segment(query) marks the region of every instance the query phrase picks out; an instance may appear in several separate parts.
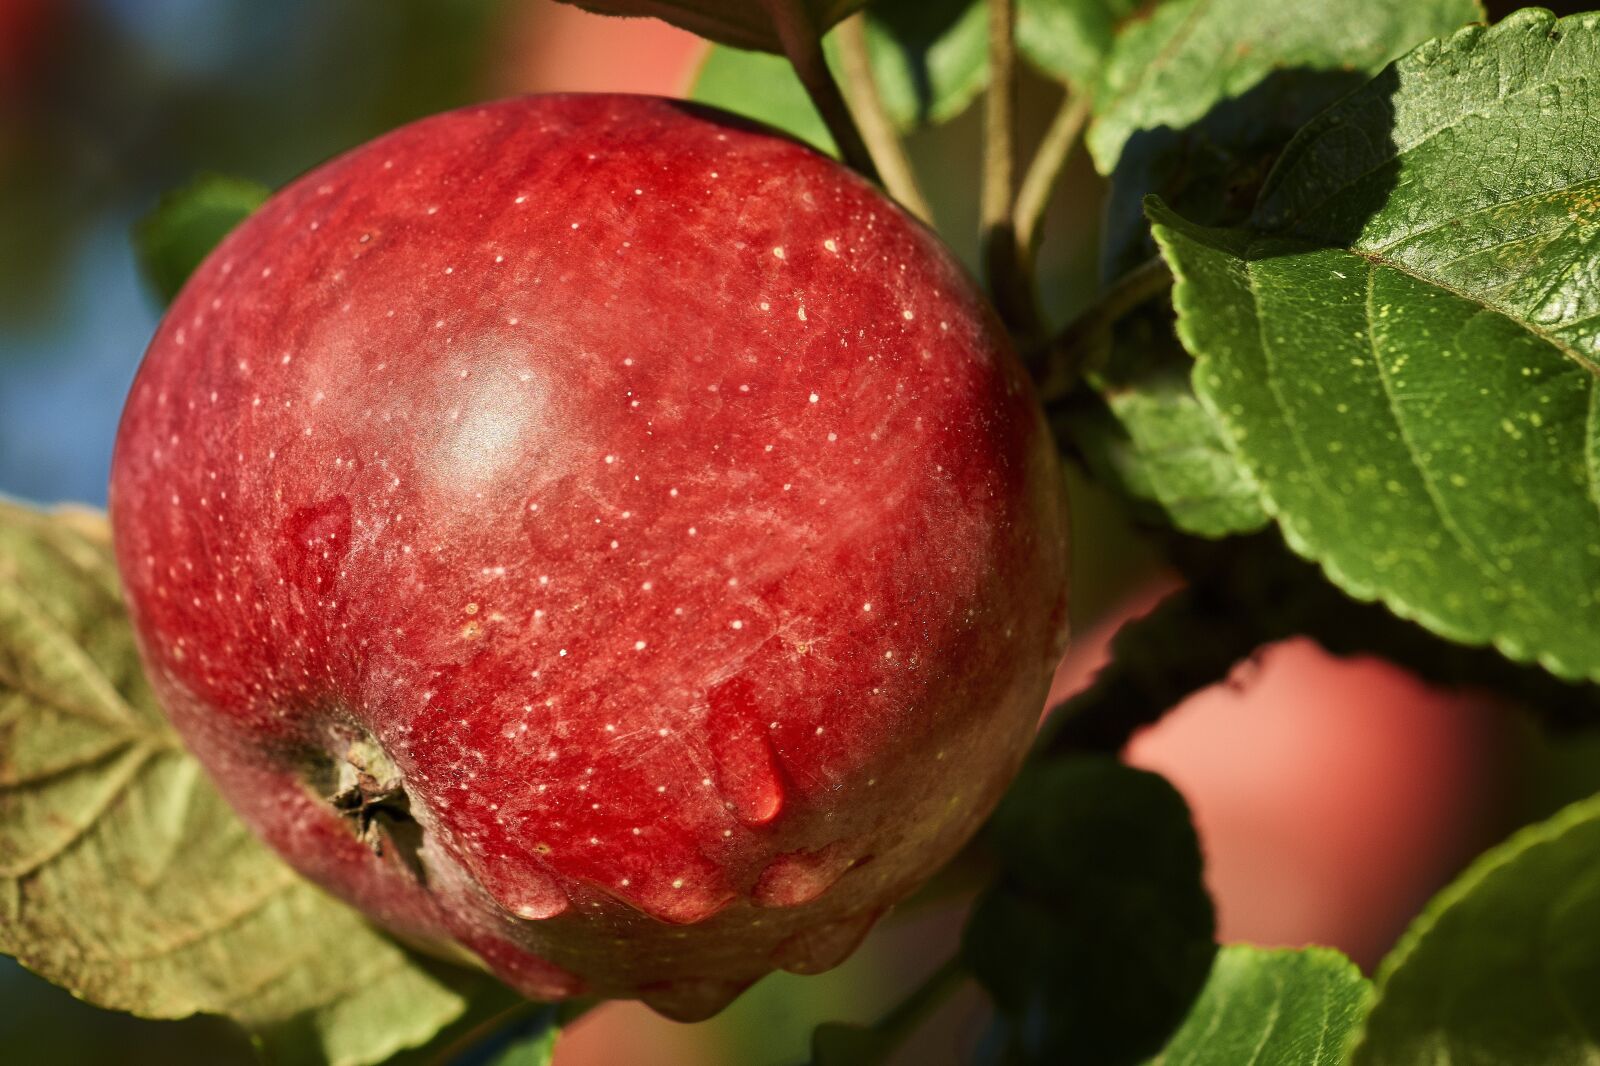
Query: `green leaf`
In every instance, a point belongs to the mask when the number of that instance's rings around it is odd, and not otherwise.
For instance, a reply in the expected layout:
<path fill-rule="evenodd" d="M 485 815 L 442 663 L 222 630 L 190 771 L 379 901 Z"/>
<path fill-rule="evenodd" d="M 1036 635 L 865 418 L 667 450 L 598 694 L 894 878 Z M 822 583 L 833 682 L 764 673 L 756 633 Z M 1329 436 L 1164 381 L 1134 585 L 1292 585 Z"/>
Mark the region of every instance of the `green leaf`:
<path fill-rule="evenodd" d="M 1157 1066 L 1340 1066 L 1347 1061 L 1347 1046 L 1367 1012 L 1372 996 L 1371 985 L 1348 959 L 1332 949 L 1272 950 L 1232 944 L 1220 949 L 1200 998 L 1166 1048 L 1150 1062 Z"/>
<path fill-rule="evenodd" d="M 881 0 L 870 8 L 866 17 L 866 35 L 874 79 L 886 111 L 899 129 L 906 132 L 921 125 L 942 123 L 963 111 L 984 88 L 987 77 L 985 8 L 979 0 Z M 831 154 L 838 154 L 832 138 L 787 59 L 767 54 L 719 46 L 710 50 L 691 91 L 691 98 L 764 122 Z M 825 55 L 836 77 L 842 78 L 838 35 L 830 35 L 824 42 Z"/>
<path fill-rule="evenodd" d="M 202 1012 L 229 1016 L 255 1032 L 266 1051 L 293 1063 L 368 1064 L 427 1040 L 464 1011 L 474 990 L 493 983 L 472 973 L 418 959 L 288 868 L 237 820 L 162 718 L 139 664 L 102 518 L 82 512 L 39 513 L 0 500 L 0 951 L 91 1003 L 152 1018 L 176 1018 Z"/>
<path fill-rule="evenodd" d="M 879 1066 L 890 1061 L 900 1044 L 899 1035 L 889 1035 L 872 1028 L 857 1024 L 832 1022 L 819 1025 L 813 1032 L 810 1066 Z"/>
<path fill-rule="evenodd" d="M 1112 48 L 1120 26 L 1143 9 L 1153 6 L 1152 0 L 1018 0 L 1016 33 L 1019 52 L 1041 71 L 1080 90 L 1091 88 Z"/>
<path fill-rule="evenodd" d="M 134 239 L 140 265 L 164 302 L 171 302 L 194 269 L 230 231 L 264 202 L 271 190 L 259 183 L 213 174 L 200 176 L 191 183 L 166 194 L 155 209 L 136 225 Z"/>
<path fill-rule="evenodd" d="M 1157 1051 L 1180 1022 L 1205 981 L 1215 950 L 1213 909 L 1202 882 L 1200 850 L 1182 797 L 1162 778 L 1096 756 L 1037 763 L 1013 786 L 991 823 L 990 840 L 1002 864 L 1002 879 L 979 900 L 965 932 L 962 949 L 972 973 L 989 992 L 1007 1025 L 1011 1056 L 1022 1063 L 1131 1063 Z"/>
<path fill-rule="evenodd" d="M 867 9 L 866 30 L 871 64 L 878 91 L 887 112 L 902 131 L 945 122 L 963 111 L 984 89 L 987 83 L 987 10 L 982 0 L 877 0 Z M 836 36 L 826 42 L 835 71 L 839 70 Z"/>
<path fill-rule="evenodd" d="M 745 49 L 782 53 L 783 47 L 773 18 L 769 13 L 771 5 L 763 0 L 562 0 L 589 11 L 606 15 L 655 17 L 719 43 Z M 868 0 L 793 0 L 819 36 L 864 5 Z"/>
<path fill-rule="evenodd" d="M 718 45 L 709 49 L 691 90 L 691 99 L 763 122 L 836 157 L 837 148 L 825 124 L 787 60 L 780 56 Z"/>
<path fill-rule="evenodd" d="M 1481 8 L 1472 0 L 1282 0 L 1176 0 L 1158 7 L 1148 19 L 1130 25 L 1116 41 L 1102 75 L 1087 144 L 1100 172 L 1110 174 L 1130 137 L 1141 130 L 1182 129 L 1197 121 L 1220 102 L 1241 96 L 1281 69 L 1374 71 L 1416 43 L 1481 17 Z"/>
<path fill-rule="evenodd" d="M 1172 334 L 1170 314 L 1131 316 L 1117 327 L 1106 367 L 1089 375 L 1089 381 L 1105 400 L 1105 408 L 1071 420 L 1066 427 L 1097 472 L 1134 498 L 1155 504 L 1164 520 L 1187 533 L 1214 538 L 1254 531 L 1271 521 L 1261 506 L 1258 487 L 1227 445 L 1220 428 L 1195 395 L 1189 379 L 1193 363 Z"/>
<path fill-rule="evenodd" d="M 1338 586 L 1462 643 L 1491 643 L 1515 661 L 1536 661 L 1563 677 L 1600 679 L 1600 431 L 1593 366 L 1600 349 L 1600 246 L 1593 221 L 1600 176 L 1600 142 L 1587 117 L 1600 102 L 1600 16 L 1555 17 L 1529 9 L 1490 29 L 1475 27 L 1422 47 L 1311 124 L 1292 143 L 1266 185 L 1252 231 L 1205 230 L 1153 205 L 1158 238 L 1176 274 L 1180 336 L 1196 358 L 1195 387 L 1257 483 L 1291 546 L 1319 563 Z"/>
<path fill-rule="evenodd" d="M 1476 0 L 1276 0 L 1186 0 L 1159 9 L 1149 21 L 1132 25 L 1118 41 L 1107 65 L 1087 142 L 1100 170 L 1111 177 L 1101 269 L 1107 278 L 1119 276 L 1153 254 L 1142 206 L 1145 195 L 1156 193 L 1184 217 L 1204 225 L 1235 225 L 1246 219 L 1272 161 L 1299 128 L 1326 107 L 1363 84 L 1391 60 L 1430 37 L 1446 34 L 1482 15 Z"/>
<path fill-rule="evenodd" d="M 1182 216 L 1205 225 L 1238 224 L 1247 218 L 1271 163 L 1301 126 L 1410 46 L 1478 16 L 1475 0 L 1435 0 L 1397 5 L 1384 0 L 1290 0 L 1280 3 L 1193 0 L 1164 7 L 1146 22 L 1132 24 L 1114 47 L 1090 139 L 1102 171 L 1112 175 L 1102 248 L 1102 271 L 1110 279 L 1132 270 L 1154 253 L 1142 199 L 1157 192 Z M 1252 480 L 1226 447 L 1223 435 L 1187 384 L 1188 361 L 1167 334 L 1139 336 L 1123 329 L 1114 339 L 1107 371 L 1095 379 L 1116 421 L 1080 433 L 1131 495 L 1156 501 L 1174 525 L 1188 532 L 1214 537 L 1257 529 L 1267 520 Z"/>
<path fill-rule="evenodd" d="M 1352 1059 L 1354 1066 L 1410 1066 L 1415 1063 L 1511 1063 L 1538 1066 L 1595 1061 L 1600 1054 L 1600 797 L 1594 796 L 1522 831 L 1478 860 L 1428 906 L 1380 968 L 1376 1001 Z"/>
<path fill-rule="evenodd" d="M 558 1024 L 558 1007 L 548 1007 L 520 1022 L 500 1036 L 501 1044 L 487 1060 L 486 1066 L 550 1066 L 553 1060 L 560 1030 Z"/>

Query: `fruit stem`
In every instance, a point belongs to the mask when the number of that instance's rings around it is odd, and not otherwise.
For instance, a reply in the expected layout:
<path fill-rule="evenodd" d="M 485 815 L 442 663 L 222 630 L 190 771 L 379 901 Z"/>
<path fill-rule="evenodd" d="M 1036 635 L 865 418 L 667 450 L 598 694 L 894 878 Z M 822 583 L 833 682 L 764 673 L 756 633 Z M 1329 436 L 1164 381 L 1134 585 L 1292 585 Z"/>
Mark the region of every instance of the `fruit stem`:
<path fill-rule="evenodd" d="M 882 180 L 841 91 L 826 62 L 818 30 L 802 0 L 761 0 L 773 22 L 787 57 L 829 130 L 845 163 L 875 183 L 882 185 Z"/>
<path fill-rule="evenodd" d="M 1102 292 L 1099 298 L 1035 353 L 1030 361 L 1042 400 L 1047 406 L 1064 398 L 1076 385 L 1084 369 L 1117 321 L 1149 300 L 1165 292 L 1174 283 L 1171 271 L 1160 256 L 1155 256 L 1121 277 Z"/>
<path fill-rule="evenodd" d="M 865 14 L 859 12 L 838 24 L 837 33 L 845 94 L 868 149 L 880 172 L 886 191 L 912 214 L 925 223 L 932 223 L 931 210 L 920 188 L 901 139 L 885 106 L 872 69 Z"/>
<path fill-rule="evenodd" d="M 1016 52 L 1015 47 L 1015 0 L 988 0 L 990 81 L 985 98 L 984 154 L 980 214 L 984 269 L 990 294 L 1004 322 L 1020 337 L 1031 340 L 1040 330 L 1031 288 L 1023 283 L 1012 211 L 1015 199 Z"/>

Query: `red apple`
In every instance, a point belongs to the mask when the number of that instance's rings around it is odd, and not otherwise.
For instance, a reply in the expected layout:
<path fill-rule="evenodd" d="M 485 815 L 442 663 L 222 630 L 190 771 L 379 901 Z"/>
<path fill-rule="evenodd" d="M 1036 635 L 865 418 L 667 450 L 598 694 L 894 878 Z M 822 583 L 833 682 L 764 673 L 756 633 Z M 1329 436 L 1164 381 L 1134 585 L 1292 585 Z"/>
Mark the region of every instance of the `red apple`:
<path fill-rule="evenodd" d="M 678 1018 L 709 1015 L 774 966 L 809 973 L 840 962 L 882 912 L 947 860 L 989 812 L 1019 763 L 1045 695 L 1064 629 L 1065 530 L 1054 453 L 1026 381 L 996 319 L 937 240 L 854 174 L 800 145 L 717 113 L 650 97 L 558 95 L 474 107 L 412 124 L 341 157 L 283 190 L 223 243 L 192 278 L 159 329 L 132 390 L 117 442 L 111 492 L 118 555 L 150 677 L 175 724 L 244 818 L 298 869 L 408 938 L 462 947 L 530 997 L 635 996 Z"/>

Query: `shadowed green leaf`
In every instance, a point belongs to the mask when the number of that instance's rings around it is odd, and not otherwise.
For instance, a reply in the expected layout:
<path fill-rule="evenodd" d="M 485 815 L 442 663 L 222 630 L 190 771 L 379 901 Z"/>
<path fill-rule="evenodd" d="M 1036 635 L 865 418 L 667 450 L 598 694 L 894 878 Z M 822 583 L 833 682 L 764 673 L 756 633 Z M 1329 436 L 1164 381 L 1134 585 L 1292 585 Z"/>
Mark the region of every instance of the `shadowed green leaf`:
<path fill-rule="evenodd" d="M 889 1061 L 899 1046 L 899 1040 L 867 1026 L 843 1023 L 824 1023 L 813 1032 L 810 1066 L 881 1066 Z"/>
<path fill-rule="evenodd" d="M 1140 130 L 1184 129 L 1205 115 L 1219 102 L 1243 95 L 1275 71 L 1294 69 L 1375 71 L 1416 43 L 1481 17 L 1481 8 L 1471 0 L 1418 0 L 1400 4 L 1386 0 L 1296 0 L 1175 0 L 1157 7 L 1148 18 L 1129 25 L 1117 39 L 1105 67 L 1095 102 L 1095 116 L 1086 141 L 1100 172 L 1110 174 L 1130 137 Z"/>
<path fill-rule="evenodd" d="M 1432 902 L 1381 966 L 1376 1000 L 1352 1059 L 1354 1066 L 1409 1066 L 1421 1062 L 1471 1066 L 1506 1063 L 1535 1066 L 1593 1062 L 1600 1058 L 1600 796 L 1573 805 L 1485 854 Z"/>
<path fill-rule="evenodd" d="M 255 182 L 217 175 L 203 175 L 188 185 L 165 194 L 158 206 L 135 227 L 135 245 L 140 265 L 164 302 L 171 302 L 194 269 L 226 235 L 266 200 L 271 190 Z"/>
<path fill-rule="evenodd" d="M 0 500 L 0 951 L 90 1003 L 158 1019 L 208 1013 L 230 1016 L 255 1033 L 266 1052 L 283 1061 L 363 1066 L 428 1040 L 466 1009 L 472 996 L 497 994 L 488 978 L 417 958 L 289 869 L 238 821 L 166 724 L 140 669 L 102 518 L 83 512 L 39 513 Z"/>
<path fill-rule="evenodd" d="M 1134 314 L 1119 324 L 1111 337 L 1112 354 L 1105 367 L 1087 376 L 1106 405 L 1069 421 L 1066 428 L 1099 475 L 1110 479 L 1132 498 L 1154 504 L 1162 518 L 1187 533 L 1214 538 L 1255 531 L 1271 520 L 1262 508 L 1256 483 L 1233 455 L 1214 419 L 1195 395 L 1189 378 L 1194 364 L 1173 335 L 1170 312 Z"/>
<path fill-rule="evenodd" d="M 1031 767 L 1013 786 L 991 822 L 989 838 L 1002 864 L 1002 878 L 979 899 L 962 940 L 970 971 L 988 991 L 1002 1017 L 1011 1060 L 1021 1063 L 1093 1062 L 1111 1064 L 1136 1062 L 1158 1050 L 1183 1018 L 1203 984 L 1215 951 L 1213 910 L 1203 885 L 1198 844 L 1183 799 L 1164 779 L 1105 758 L 1083 756 L 1046 761 Z"/>
<path fill-rule="evenodd" d="M 1359 87 L 1391 60 L 1429 38 L 1449 33 L 1482 15 L 1476 0 L 1279 0 L 1183 0 L 1158 8 L 1147 20 L 1131 23 L 1121 35 L 1106 66 L 1087 143 L 1101 172 L 1112 177 L 1101 260 L 1106 279 L 1118 277 L 1154 254 L 1142 205 L 1144 196 L 1155 193 L 1186 218 L 1204 225 L 1237 225 L 1247 217 L 1271 163 L 1298 129 L 1330 104 Z"/>
<path fill-rule="evenodd" d="M 1594 368 L 1600 353 L 1599 137 L 1589 119 L 1600 102 L 1600 16 L 1555 17 L 1529 9 L 1490 29 L 1474 27 L 1420 48 L 1301 131 L 1268 181 L 1250 231 L 1199 228 L 1156 204 L 1157 237 L 1176 274 L 1180 335 L 1196 359 L 1194 385 L 1253 477 L 1291 545 L 1357 598 L 1373 599 L 1455 641 L 1492 644 L 1514 660 L 1539 662 L 1562 677 L 1600 679 L 1600 434 Z"/>
<path fill-rule="evenodd" d="M 1372 997 L 1371 985 L 1348 959 L 1332 949 L 1274 950 L 1232 944 L 1220 949 L 1204 989 L 1179 1030 L 1161 1053 L 1150 1060 L 1153 1066 L 1340 1066 L 1347 1061 L 1348 1044 L 1364 1018 Z"/>
<path fill-rule="evenodd" d="M 1019 51 L 1041 71 L 1078 89 L 1090 89 L 1112 47 L 1120 26 L 1142 10 L 1154 7 L 1161 0 L 1018 0 L 1016 33 Z"/>

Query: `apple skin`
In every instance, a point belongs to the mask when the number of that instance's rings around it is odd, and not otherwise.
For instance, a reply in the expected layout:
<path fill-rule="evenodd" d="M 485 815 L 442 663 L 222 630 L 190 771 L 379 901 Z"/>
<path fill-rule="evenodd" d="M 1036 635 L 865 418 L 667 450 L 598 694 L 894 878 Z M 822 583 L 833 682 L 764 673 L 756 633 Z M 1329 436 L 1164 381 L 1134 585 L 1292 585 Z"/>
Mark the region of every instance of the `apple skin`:
<path fill-rule="evenodd" d="M 943 864 L 978 827 L 1020 765 L 1065 637 L 1066 528 L 1058 467 L 1039 410 L 1001 326 L 938 240 L 850 171 L 796 143 L 719 113 L 648 96 L 525 96 L 424 119 L 358 148 L 289 185 L 228 237 L 191 278 L 159 328 L 131 391 L 115 450 L 110 500 L 119 562 L 150 679 L 176 727 L 244 819 L 300 871 L 413 942 L 465 950 L 530 998 L 638 997 L 673 1018 L 707 1017 L 773 967 L 812 973 L 842 962 L 879 915 Z"/>

